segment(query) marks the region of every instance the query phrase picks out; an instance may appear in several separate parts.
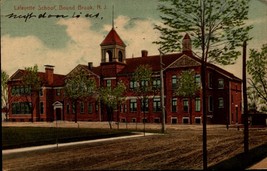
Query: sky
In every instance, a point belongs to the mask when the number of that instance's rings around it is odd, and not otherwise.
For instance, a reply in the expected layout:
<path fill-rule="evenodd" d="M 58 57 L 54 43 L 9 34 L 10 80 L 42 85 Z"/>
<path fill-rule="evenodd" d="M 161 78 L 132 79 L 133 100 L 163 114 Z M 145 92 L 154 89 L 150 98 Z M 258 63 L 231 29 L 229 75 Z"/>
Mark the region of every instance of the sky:
<path fill-rule="evenodd" d="M 159 3 L 158 0 L 22 0 L 0 0 L 1 6 L 1 66 L 10 76 L 18 70 L 37 64 L 40 71 L 44 71 L 44 65 L 55 65 L 54 72 L 58 74 L 66 74 L 79 64 L 87 65 L 88 62 L 93 62 L 94 67 L 100 64 L 101 57 L 100 44 L 111 29 L 112 27 L 112 18 L 114 18 L 114 26 L 117 32 L 126 45 L 126 58 L 141 57 L 141 50 L 148 50 L 148 55 L 157 55 L 159 46 L 151 42 L 159 40 L 160 33 L 153 29 L 155 24 L 161 24 L 160 13 L 157 9 Z M 263 44 L 267 43 L 267 0 L 251 0 L 247 24 L 251 24 L 255 27 L 249 32 L 253 39 L 248 42 L 248 49 L 260 49 Z M 240 56 L 235 65 L 225 66 L 220 66 L 242 79 L 242 56 Z M 112 17 L 112 9 L 114 5 L 114 17 Z"/>

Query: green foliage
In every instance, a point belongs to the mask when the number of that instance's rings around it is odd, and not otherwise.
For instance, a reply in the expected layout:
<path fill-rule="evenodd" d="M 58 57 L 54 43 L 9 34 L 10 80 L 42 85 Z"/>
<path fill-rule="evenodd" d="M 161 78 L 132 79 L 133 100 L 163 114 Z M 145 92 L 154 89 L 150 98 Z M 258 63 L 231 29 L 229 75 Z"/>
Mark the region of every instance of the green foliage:
<path fill-rule="evenodd" d="M 116 109 L 118 105 L 124 101 L 124 99 L 123 95 L 125 92 L 126 88 L 125 84 L 121 81 L 119 82 L 118 82 L 117 86 L 113 88 L 111 87 L 101 87 L 99 91 L 100 97 L 101 100 L 109 107 Z"/>
<path fill-rule="evenodd" d="M 38 67 L 36 64 L 32 67 L 26 67 L 25 70 L 25 74 L 23 76 L 22 81 L 23 85 L 27 86 L 31 86 L 30 87 L 33 92 L 35 92 L 39 91 L 42 85 L 42 81 L 39 76 L 38 73 Z"/>
<path fill-rule="evenodd" d="M 260 103 L 265 104 L 267 104 L 267 44 L 264 44 L 261 49 L 261 52 L 256 51 L 258 50 L 252 49 L 250 51 L 250 57 L 247 63 L 247 68 L 248 72 L 251 76 L 251 78 L 249 81 L 249 83 L 254 90 L 255 90 L 257 95 L 260 99 Z"/>
<path fill-rule="evenodd" d="M 91 96 L 96 93 L 96 84 L 95 80 L 90 77 L 89 76 L 85 71 L 81 70 L 80 72 L 74 73 L 73 74 L 66 77 L 65 82 L 64 93 L 65 91 L 65 96 L 73 100 L 77 100 Z"/>
<path fill-rule="evenodd" d="M 135 93 L 139 96 L 145 96 L 152 91 L 152 69 L 149 65 L 145 64 L 147 65 L 142 65 L 138 66 L 133 75 L 133 82 L 134 80 L 137 84 L 137 86 L 134 90 Z"/>
<path fill-rule="evenodd" d="M 9 78 L 9 76 L 5 71 L 1 70 L 1 92 L 2 98 L 1 96 L 2 100 L 2 107 L 3 107 L 7 106 L 8 100 L 8 87 L 7 83 Z"/>
<path fill-rule="evenodd" d="M 161 45 L 161 50 L 165 52 L 175 52 L 181 49 L 182 44 L 179 40 L 187 33 L 192 37 L 192 45 L 197 49 L 202 49 L 202 60 L 206 62 L 209 57 L 209 61 L 215 62 L 226 65 L 234 63 L 237 58 L 241 53 L 234 48 L 241 46 L 244 40 L 249 40 L 248 32 L 253 26 L 246 26 L 244 21 L 248 19 L 248 4 L 249 0 L 176 0 L 160 0 L 161 4 L 157 7 L 162 13 L 161 17 L 162 21 L 162 25 L 156 25 L 155 29 L 161 31 L 160 41 L 153 42 L 160 45 Z"/>
<path fill-rule="evenodd" d="M 175 92 L 177 96 L 184 97 L 191 97 L 195 96 L 198 91 L 199 91 L 200 87 L 200 85 L 195 82 L 195 75 L 194 71 L 190 70 L 185 70 L 184 72 L 183 70 L 180 76 L 178 76 L 177 85 L 177 87 Z"/>

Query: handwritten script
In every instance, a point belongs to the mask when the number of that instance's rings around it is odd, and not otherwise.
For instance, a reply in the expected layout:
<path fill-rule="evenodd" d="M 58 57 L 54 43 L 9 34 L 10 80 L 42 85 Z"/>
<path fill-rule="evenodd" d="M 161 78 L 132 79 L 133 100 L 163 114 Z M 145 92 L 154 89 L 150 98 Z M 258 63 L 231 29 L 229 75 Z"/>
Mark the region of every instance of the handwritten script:
<path fill-rule="evenodd" d="M 46 13 L 48 12 L 38 13 L 39 14 L 32 12 L 28 12 L 30 13 L 22 14 L 11 13 L 7 15 L 4 16 L 10 19 L 22 19 L 26 22 L 32 19 L 40 19 L 57 18 L 78 18 L 82 17 L 89 18 L 93 18 L 102 20 L 103 18 L 100 14 L 99 12 L 95 13 L 89 13 L 77 12 L 73 12 L 73 14 L 72 15 L 66 14 Z"/>

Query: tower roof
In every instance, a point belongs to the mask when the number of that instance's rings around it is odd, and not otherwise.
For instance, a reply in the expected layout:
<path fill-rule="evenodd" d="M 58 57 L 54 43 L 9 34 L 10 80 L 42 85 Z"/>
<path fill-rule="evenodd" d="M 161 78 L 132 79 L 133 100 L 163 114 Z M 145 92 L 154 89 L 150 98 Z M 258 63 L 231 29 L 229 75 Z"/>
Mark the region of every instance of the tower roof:
<path fill-rule="evenodd" d="M 188 33 L 186 33 L 186 36 L 185 34 L 184 39 L 191 39 Z"/>
<path fill-rule="evenodd" d="M 122 40 L 121 39 L 117 32 L 116 32 L 114 28 L 111 29 L 111 30 L 105 38 L 100 45 L 102 46 L 105 45 L 118 45 L 126 47 L 124 46 L 126 46 Z"/>

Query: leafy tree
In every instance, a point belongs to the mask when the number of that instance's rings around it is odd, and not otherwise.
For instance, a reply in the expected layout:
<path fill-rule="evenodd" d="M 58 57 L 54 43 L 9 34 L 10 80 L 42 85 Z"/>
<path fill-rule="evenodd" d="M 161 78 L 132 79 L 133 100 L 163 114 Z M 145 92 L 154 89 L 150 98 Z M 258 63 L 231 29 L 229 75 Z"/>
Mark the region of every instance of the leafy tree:
<path fill-rule="evenodd" d="M 126 88 L 125 84 L 121 81 L 119 81 L 115 88 L 109 87 L 101 87 L 99 91 L 100 97 L 100 98 L 103 102 L 103 103 L 107 105 L 107 110 L 108 118 L 110 129 L 112 129 L 111 121 L 112 121 L 113 114 L 113 110 L 116 109 L 118 110 L 118 117 L 117 115 L 118 123 L 118 129 L 119 127 L 119 112 L 118 108 L 123 101 L 125 100 L 123 96 L 123 95 L 125 92 Z"/>
<path fill-rule="evenodd" d="M 145 64 L 147 65 L 142 65 L 138 66 L 133 74 L 132 80 L 133 78 L 133 80 L 136 84 L 137 85 L 133 90 L 137 97 L 140 101 L 141 107 L 144 113 L 144 133 L 145 131 L 145 110 L 148 105 L 148 95 L 149 95 L 153 92 L 152 81 L 152 69 L 149 65 Z"/>
<path fill-rule="evenodd" d="M 191 70 L 184 70 L 186 71 L 182 71 L 181 75 L 178 78 L 177 83 L 177 87 L 175 91 L 175 94 L 180 97 L 189 98 L 189 110 L 190 120 L 190 124 L 192 124 L 192 98 L 194 98 L 197 94 L 200 89 L 200 85 L 195 82 L 195 72 Z"/>
<path fill-rule="evenodd" d="M 258 99 L 258 103 L 256 102 L 255 101 L 256 105 L 263 104 L 267 104 L 267 44 L 264 44 L 261 49 L 261 52 L 256 51 L 258 50 L 252 49 L 250 51 L 250 57 L 247 63 L 247 68 L 248 72 L 251 76 L 251 79 L 249 79 L 249 83 L 251 86 L 251 90 L 252 88 L 255 92 L 253 93 L 256 94 Z"/>
<path fill-rule="evenodd" d="M 38 67 L 36 64 L 32 67 L 26 67 L 25 69 L 25 73 L 22 78 L 22 82 L 23 86 L 28 87 L 29 87 L 30 91 L 29 89 L 30 97 L 28 93 L 25 93 L 26 98 L 28 102 L 28 108 L 30 109 L 32 117 L 32 123 L 35 120 L 33 112 L 36 108 L 36 117 L 40 116 L 39 115 L 38 105 L 39 103 L 39 92 L 41 88 L 43 83 L 38 74 Z M 30 98 L 30 99 L 28 98 L 29 96 Z"/>
<path fill-rule="evenodd" d="M 7 83 L 9 78 L 9 76 L 5 71 L 1 70 L 1 96 L 2 94 L 1 101 L 2 99 L 1 103 L 2 101 L 1 106 L 3 108 L 5 108 L 6 121 L 8 118 L 9 105 L 8 102 L 8 87 Z"/>
<path fill-rule="evenodd" d="M 65 96 L 71 100 L 74 103 L 75 107 L 75 123 L 77 123 L 77 105 L 79 101 L 84 100 L 87 98 L 89 98 L 96 93 L 96 83 L 94 79 L 90 77 L 89 76 L 85 71 L 81 70 L 78 72 L 72 73 L 66 77 L 64 90 L 65 94 Z"/>
<path fill-rule="evenodd" d="M 253 27 L 245 25 L 244 20 L 247 20 L 249 5 L 248 7 L 249 0 L 174 0 L 159 0 L 163 2 L 159 5 L 159 9 L 162 13 L 161 18 L 163 22 L 163 25 L 156 25 L 155 28 L 161 32 L 160 41 L 156 41 L 155 43 L 160 45 L 163 52 L 172 52 L 181 49 L 181 42 L 179 42 L 184 34 L 187 33 L 192 37 L 192 45 L 197 49 L 201 49 L 200 54 L 202 63 L 201 68 L 202 89 L 203 109 L 203 169 L 207 170 L 207 158 L 206 151 L 207 153 L 206 136 L 206 95 L 206 62 L 215 62 L 221 64 L 233 64 L 240 54 L 240 52 L 236 50 L 237 47 L 242 46 L 242 42 L 250 39 L 248 36 L 248 31 Z"/>

